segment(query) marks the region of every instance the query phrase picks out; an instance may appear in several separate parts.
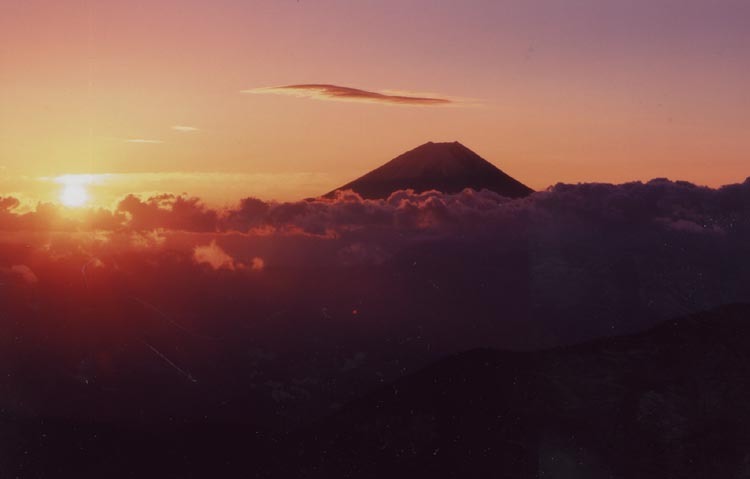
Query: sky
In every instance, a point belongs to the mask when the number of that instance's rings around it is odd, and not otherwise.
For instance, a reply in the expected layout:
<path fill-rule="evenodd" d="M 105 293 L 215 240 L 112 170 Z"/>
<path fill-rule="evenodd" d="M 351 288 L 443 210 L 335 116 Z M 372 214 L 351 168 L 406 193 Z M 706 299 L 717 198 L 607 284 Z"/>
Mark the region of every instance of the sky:
<path fill-rule="evenodd" d="M 747 165 L 750 152 L 750 3 L 739 0 L 671 0 L 383 1 L 322 0 L 216 1 L 4 0 L 0 6 L 0 194 L 55 201 L 61 193 L 60 175 L 90 175 L 92 201 L 105 205 L 124 193 L 187 192 L 216 204 L 230 204 L 247 195 L 287 201 L 323 193 L 426 141 L 458 141 L 532 188 L 542 189 L 558 182 L 621 182 L 666 177 L 712 186 L 741 182 L 750 175 Z"/>

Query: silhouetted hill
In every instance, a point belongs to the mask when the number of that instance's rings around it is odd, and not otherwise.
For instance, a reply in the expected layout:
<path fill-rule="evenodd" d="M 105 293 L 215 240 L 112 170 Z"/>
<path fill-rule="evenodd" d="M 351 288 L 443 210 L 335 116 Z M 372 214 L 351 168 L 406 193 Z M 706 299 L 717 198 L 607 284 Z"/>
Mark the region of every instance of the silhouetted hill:
<path fill-rule="evenodd" d="M 250 391 L 218 408 L 201 409 L 190 391 L 202 382 L 183 388 L 143 384 L 142 394 L 164 405 L 163 414 L 124 419 L 99 417 L 95 422 L 69 416 L 39 416 L 25 403 L 0 411 L 0 477 L 44 478 L 51 477 L 151 477 L 368 478 L 694 478 L 744 478 L 750 473 L 750 305 L 734 305 L 664 323 L 643 333 L 536 352 L 512 352 L 483 349 L 452 356 L 391 383 L 343 407 L 340 412 L 288 436 L 254 424 L 252 418 L 266 411 Z M 107 393 L 114 409 L 137 400 L 122 383 Z M 341 374 L 325 382 L 329 389 L 348 387 Z M 225 370 L 242 366 L 237 360 L 225 363 Z M 195 409 L 192 415 L 179 414 L 183 406 Z M 226 398 L 220 387 L 214 388 L 218 399 Z M 59 390 L 49 401 L 61 400 Z"/>
<path fill-rule="evenodd" d="M 538 478 L 750 477 L 750 330 L 750 305 L 735 305 L 669 322 L 637 335 L 595 341 L 572 347 L 529 353 L 476 350 L 446 359 L 416 374 L 407 376 L 350 405 L 344 411 L 298 437 L 280 462 L 287 464 L 272 476 L 338 478 L 422 477 L 441 478 Z"/>
<path fill-rule="evenodd" d="M 532 190 L 503 172 L 460 143 L 437 143 L 429 142 L 399 156 L 378 168 L 355 180 L 325 195 L 330 198 L 337 190 L 352 190 L 367 199 L 387 198 L 392 192 L 405 189 L 412 189 L 418 192 L 436 190 L 446 193 L 456 193 L 468 188 L 478 190 L 487 189 L 512 198 L 527 196 Z"/>

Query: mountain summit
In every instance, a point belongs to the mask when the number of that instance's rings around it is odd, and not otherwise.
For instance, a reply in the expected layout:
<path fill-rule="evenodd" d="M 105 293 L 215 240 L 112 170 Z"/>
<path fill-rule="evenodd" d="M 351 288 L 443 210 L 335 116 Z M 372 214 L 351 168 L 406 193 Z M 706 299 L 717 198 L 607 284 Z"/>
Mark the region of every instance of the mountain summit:
<path fill-rule="evenodd" d="M 367 174 L 328 193 L 325 197 L 330 197 L 338 190 L 352 190 L 369 199 L 386 198 L 394 191 L 411 188 L 417 192 L 436 190 L 446 193 L 457 193 L 466 188 L 471 188 L 476 190 L 487 189 L 508 197 L 518 198 L 528 195 L 534 191 L 508 175 L 460 143 L 437 143 L 429 142 L 399 156 Z"/>

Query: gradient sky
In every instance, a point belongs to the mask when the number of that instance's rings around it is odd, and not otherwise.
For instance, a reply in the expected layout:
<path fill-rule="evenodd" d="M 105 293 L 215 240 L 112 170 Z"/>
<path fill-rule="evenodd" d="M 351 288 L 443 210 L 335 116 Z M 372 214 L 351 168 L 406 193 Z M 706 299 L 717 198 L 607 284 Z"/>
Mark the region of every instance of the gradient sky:
<path fill-rule="evenodd" d="M 186 191 L 220 203 L 250 195 L 288 200 L 325 192 L 426 141 L 460 141 L 519 180 L 539 189 L 557 182 L 646 180 L 658 176 L 712 185 L 740 182 L 750 175 L 750 3 L 744 0 L 678 0 L 370 1 L 336 0 L 202 1 L 2 0 L 0 14 L 0 193 L 19 193 L 42 198 L 55 190 L 47 178 L 73 173 L 118 174 L 121 191 Z M 378 100 L 346 101 L 310 90 L 285 92 L 263 88 L 302 84 L 333 85 L 380 94 L 445 99 L 451 103 L 417 104 Z"/>

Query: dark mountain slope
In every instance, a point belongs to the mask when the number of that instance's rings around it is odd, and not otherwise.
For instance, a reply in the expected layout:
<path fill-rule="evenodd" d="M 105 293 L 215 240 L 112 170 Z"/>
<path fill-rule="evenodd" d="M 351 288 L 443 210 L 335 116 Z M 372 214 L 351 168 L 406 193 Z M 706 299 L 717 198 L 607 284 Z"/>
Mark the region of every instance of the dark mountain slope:
<path fill-rule="evenodd" d="M 289 477 L 416 477 L 577 478 L 750 477 L 750 305 L 734 305 L 663 324 L 645 333 L 536 353 L 512 353 L 489 350 L 474 351 L 446 359 L 414 375 L 408 376 L 347 407 L 343 412 L 299 436 L 280 461 L 288 465 L 272 472 Z"/>
<path fill-rule="evenodd" d="M 418 192 L 436 190 L 446 193 L 456 193 L 468 188 L 478 190 L 487 189 L 512 198 L 527 196 L 532 190 L 503 172 L 460 143 L 437 143 L 429 142 L 403 154 L 361 177 L 325 195 L 330 198 L 337 190 L 353 190 L 368 199 L 387 198 L 392 192 L 405 189 L 412 189 Z"/>
<path fill-rule="evenodd" d="M 396 478 L 745 478 L 750 472 L 750 305 L 734 305 L 668 322 L 641 334 L 599 340 L 575 346 L 535 352 L 475 350 L 444 359 L 415 374 L 408 375 L 344 407 L 341 412 L 287 437 L 246 420 L 266 411 L 251 391 L 217 409 L 197 408 L 191 417 L 171 413 L 196 404 L 190 388 L 160 388 L 153 384 L 142 384 L 144 396 L 157 391 L 166 413 L 151 418 L 90 422 L 70 418 L 37 416 L 25 403 L 0 412 L 0 477 L 129 477 Z M 121 385 L 107 394 L 115 408 L 133 399 Z M 327 382 L 329 388 L 341 388 L 340 379 Z M 50 401 L 60 400 L 59 391 Z"/>

